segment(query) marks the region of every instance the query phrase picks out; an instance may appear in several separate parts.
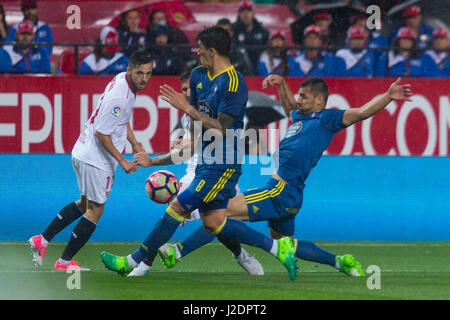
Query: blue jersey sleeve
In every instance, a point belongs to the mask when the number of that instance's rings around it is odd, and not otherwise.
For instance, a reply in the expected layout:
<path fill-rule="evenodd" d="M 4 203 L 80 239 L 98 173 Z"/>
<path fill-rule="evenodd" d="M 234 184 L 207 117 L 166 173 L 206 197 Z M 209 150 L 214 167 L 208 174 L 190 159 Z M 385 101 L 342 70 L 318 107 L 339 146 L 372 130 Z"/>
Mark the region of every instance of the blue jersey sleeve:
<path fill-rule="evenodd" d="M 321 124 L 330 132 L 336 133 L 340 130 L 345 128 L 342 122 L 343 122 L 343 115 L 345 111 L 346 110 L 331 109 L 327 109 L 322 112 Z"/>

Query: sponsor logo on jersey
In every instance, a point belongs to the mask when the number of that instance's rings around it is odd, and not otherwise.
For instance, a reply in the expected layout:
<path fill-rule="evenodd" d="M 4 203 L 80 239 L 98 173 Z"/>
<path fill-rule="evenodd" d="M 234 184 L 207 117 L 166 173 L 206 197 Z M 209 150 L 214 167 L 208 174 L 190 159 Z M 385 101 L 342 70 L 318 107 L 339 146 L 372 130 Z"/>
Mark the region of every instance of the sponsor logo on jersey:
<path fill-rule="evenodd" d="M 293 123 L 289 128 L 287 133 L 286 134 L 285 138 L 288 137 L 292 136 L 296 134 L 300 131 L 301 131 L 302 127 L 302 123 L 300 120 L 299 122 Z"/>
<path fill-rule="evenodd" d="M 204 114 L 210 117 L 212 116 L 212 110 L 211 108 L 205 100 L 200 100 L 202 101 L 198 101 L 198 106 L 197 110 L 203 114 Z"/>
<path fill-rule="evenodd" d="M 115 118 L 117 119 L 121 113 L 122 112 L 122 108 L 119 106 L 114 106 L 112 109 L 111 115 Z"/>

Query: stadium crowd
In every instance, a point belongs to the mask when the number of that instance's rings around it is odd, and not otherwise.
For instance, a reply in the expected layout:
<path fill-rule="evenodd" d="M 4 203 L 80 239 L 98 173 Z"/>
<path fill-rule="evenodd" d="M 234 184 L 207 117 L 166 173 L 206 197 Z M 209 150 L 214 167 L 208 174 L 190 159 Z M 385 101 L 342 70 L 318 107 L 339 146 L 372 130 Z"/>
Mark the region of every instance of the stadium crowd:
<path fill-rule="evenodd" d="M 231 62 L 244 76 L 277 74 L 283 76 L 356 77 L 392 77 L 399 76 L 422 77 L 450 77 L 450 67 L 448 30 L 444 27 L 433 28 L 424 23 L 421 6 L 413 5 L 404 8 L 401 14 L 403 21 L 390 35 L 384 35 L 378 30 L 368 30 L 367 25 L 368 16 L 362 11 L 354 14 L 349 18 L 347 32 L 332 27 L 334 18 L 331 11 L 319 10 L 312 15 L 313 23 L 303 26 L 292 23 L 292 41 L 296 46 L 288 46 L 288 36 L 280 30 L 269 30 L 259 21 L 255 11 L 255 5 L 272 3 L 287 5 L 299 15 L 318 3 L 353 2 L 342 0 L 328 0 L 264 1 L 244 1 L 239 3 L 235 22 L 225 18 L 216 22 L 232 35 Z M 113 75 L 125 70 L 131 53 L 139 49 L 149 50 L 154 58 L 153 73 L 157 75 L 178 75 L 198 64 L 195 48 L 191 47 L 188 38 L 179 27 L 171 26 L 166 13 L 163 9 L 153 10 L 149 15 L 146 30 L 140 29 L 141 13 L 138 9 L 132 9 L 121 14 L 118 27 L 106 26 L 102 29 L 91 53 L 84 58 L 77 73 L 88 75 Z M 53 39 L 51 26 L 38 19 L 38 0 L 21 0 L 23 21 L 12 26 L 7 24 L 5 11 L 0 3 L 0 73 L 51 73 L 50 58 L 52 54 Z M 236 3 L 236 1 L 198 1 L 203 2 L 223 2 Z M 62 73 L 57 69 L 54 73 Z"/>

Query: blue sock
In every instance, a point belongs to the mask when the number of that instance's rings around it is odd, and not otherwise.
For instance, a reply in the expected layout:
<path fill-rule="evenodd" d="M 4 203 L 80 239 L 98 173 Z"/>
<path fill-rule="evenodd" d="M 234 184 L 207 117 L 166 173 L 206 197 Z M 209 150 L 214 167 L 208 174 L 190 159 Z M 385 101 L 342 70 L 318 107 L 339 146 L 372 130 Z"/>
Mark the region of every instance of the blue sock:
<path fill-rule="evenodd" d="M 310 241 L 304 241 L 296 240 L 297 244 L 296 245 L 296 251 L 295 256 L 298 258 L 309 261 L 316 262 L 323 264 L 327 264 L 333 267 L 335 266 L 335 257 L 337 256 L 327 251 L 322 249 Z"/>
<path fill-rule="evenodd" d="M 181 245 L 180 252 L 182 256 L 185 256 L 191 252 L 205 245 L 213 240 L 216 236 L 206 231 L 203 227 L 204 226 L 200 226 L 198 229 L 182 242 Z"/>
<path fill-rule="evenodd" d="M 219 234 L 237 242 L 249 245 L 258 247 L 270 253 L 273 246 L 274 240 L 252 229 L 242 222 L 231 218 L 226 219 L 220 228 L 213 233 L 217 235 Z"/>
<path fill-rule="evenodd" d="M 151 254 L 157 251 L 158 248 L 169 240 L 175 232 L 180 224 L 183 220 L 183 217 L 179 216 L 174 210 L 168 207 L 165 214 L 161 218 L 153 230 L 136 251 L 133 253 L 131 255 L 134 261 L 138 264 Z"/>

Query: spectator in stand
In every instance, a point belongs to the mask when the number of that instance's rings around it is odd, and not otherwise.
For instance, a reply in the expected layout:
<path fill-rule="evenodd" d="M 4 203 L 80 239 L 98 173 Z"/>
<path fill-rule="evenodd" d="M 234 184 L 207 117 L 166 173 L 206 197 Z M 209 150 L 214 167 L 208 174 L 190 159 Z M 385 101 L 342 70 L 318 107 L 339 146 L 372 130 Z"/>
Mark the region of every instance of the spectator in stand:
<path fill-rule="evenodd" d="M 427 77 L 439 77 L 446 78 L 450 77 L 450 61 L 448 31 L 445 27 L 441 27 L 434 30 L 432 40 L 433 44 L 432 48 L 428 50 L 418 58 L 422 64 L 423 75 Z"/>
<path fill-rule="evenodd" d="M 366 28 L 359 25 L 353 25 L 348 29 L 347 38 L 349 48 L 344 48 L 337 51 L 336 56 L 343 59 L 345 63 L 345 70 L 342 76 L 349 77 L 366 77 L 370 78 L 374 76 L 376 57 L 375 52 L 367 49 L 368 37 L 369 36 Z"/>
<path fill-rule="evenodd" d="M 121 72 L 124 72 L 128 66 L 128 59 L 121 51 L 122 48 L 119 46 L 119 35 L 115 28 L 107 26 L 102 29 L 98 40 L 95 45 L 94 51 L 83 60 L 78 74 L 85 75 L 116 75 Z"/>
<path fill-rule="evenodd" d="M 388 54 L 384 53 L 381 55 L 376 64 L 375 70 L 376 76 L 387 77 L 408 77 L 422 76 L 423 72 L 418 60 L 414 59 L 417 51 L 416 44 L 417 36 L 414 31 L 407 27 L 402 27 L 398 32 L 391 49 Z"/>
<path fill-rule="evenodd" d="M 24 20 L 17 25 L 17 29 L 15 33 L 15 45 L 6 45 L 2 48 L 0 48 L 0 72 L 5 73 L 51 73 L 50 61 L 48 53 L 43 47 L 35 46 L 33 45 L 34 31 L 34 26 L 32 22 L 28 20 Z"/>
<path fill-rule="evenodd" d="M 368 40 L 367 38 L 368 43 L 367 47 L 375 52 L 376 58 L 377 58 L 381 55 L 383 51 L 381 49 L 387 49 L 389 46 L 387 40 L 378 30 L 374 29 L 372 30 L 368 30 Z M 350 21 L 351 25 L 358 25 L 366 29 L 367 23 L 367 15 L 363 13 L 358 13 L 350 16 Z M 380 50 L 375 50 L 375 49 L 379 49 Z"/>
<path fill-rule="evenodd" d="M 0 4 L 0 45 L 4 42 L 13 42 L 14 40 L 14 31 L 12 27 L 7 25 L 6 20 L 6 15 L 2 4 Z"/>
<path fill-rule="evenodd" d="M 119 43 L 123 46 L 122 52 L 128 57 L 135 51 L 145 48 L 147 39 L 145 30 L 138 28 L 141 20 L 140 13 L 138 9 L 132 9 L 121 14 L 119 24 L 116 29 L 119 34 Z"/>
<path fill-rule="evenodd" d="M 276 74 L 282 76 L 288 76 L 289 72 L 289 66 L 287 50 L 286 45 L 286 40 L 284 35 L 279 31 L 275 31 L 272 35 L 270 39 L 268 44 L 268 48 L 261 54 L 258 66 L 258 75 L 263 76 L 267 76 L 270 74 Z"/>
<path fill-rule="evenodd" d="M 21 9 L 24 16 L 24 20 L 28 20 L 32 22 L 34 27 L 33 32 L 34 30 L 34 43 L 42 43 L 49 44 L 53 43 L 53 36 L 52 31 L 49 25 L 44 22 L 39 20 L 38 17 L 37 0 L 22 0 L 21 5 Z M 47 52 L 49 57 L 51 56 L 53 47 L 51 46 L 42 46 Z M 18 23 L 14 28 L 14 33 L 18 28 Z"/>
<path fill-rule="evenodd" d="M 245 48 L 238 47 L 233 39 L 233 28 L 232 24 L 230 20 L 226 18 L 221 18 L 217 23 L 217 25 L 227 30 L 231 37 L 232 38 L 230 52 L 229 56 L 231 64 L 241 73 L 246 76 L 251 76 L 256 74 L 253 68 L 253 64 L 251 61 Z"/>
<path fill-rule="evenodd" d="M 148 19 L 147 30 L 147 34 L 149 37 L 154 26 L 158 25 L 162 25 L 168 27 L 169 29 L 168 45 L 182 45 L 176 49 L 178 53 L 184 61 L 189 64 L 192 59 L 196 60 L 193 56 L 190 49 L 189 44 L 189 40 L 180 28 L 174 26 L 170 26 L 168 22 L 167 16 L 165 11 L 161 9 L 154 9 L 150 14 Z M 148 39 L 148 43 L 151 44 L 151 39 Z"/>
<path fill-rule="evenodd" d="M 343 67 L 345 64 L 341 58 L 334 57 L 324 50 L 322 50 L 323 46 L 321 35 L 322 30 L 319 26 L 312 24 L 304 29 L 303 46 L 304 50 L 294 57 L 289 57 L 289 76 L 314 77 L 333 77 L 343 74 Z"/>
<path fill-rule="evenodd" d="M 261 54 L 264 51 L 269 39 L 269 31 L 255 18 L 254 7 L 253 3 L 249 1 L 244 1 L 239 5 L 237 21 L 233 25 L 234 34 L 233 39 L 237 46 L 244 47 L 253 65 L 253 70 L 257 70 L 258 61 Z"/>
<path fill-rule="evenodd" d="M 326 11 L 320 11 L 313 15 L 314 24 L 320 27 L 322 31 L 322 44 L 323 48 L 327 48 L 328 51 L 332 52 L 336 52 L 336 50 L 344 45 L 344 41 L 340 40 L 341 36 L 336 32 L 330 28 L 333 21 L 332 15 Z"/>
<path fill-rule="evenodd" d="M 409 27 L 417 36 L 417 46 L 419 50 L 424 50 L 430 47 L 431 37 L 432 39 L 433 28 L 423 23 L 422 22 L 422 14 L 421 9 L 418 5 L 414 5 L 406 8 L 402 13 L 402 17 L 404 20 L 404 26 Z M 400 27 L 391 34 L 390 39 L 390 43 L 397 39 L 397 35 L 399 31 L 402 27 Z"/>
<path fill-rule="evenodd" d="M 185 67 L 175 48 L 171 46 L 168 46 L 168 41 L 170 34 L 170 30 L 168 26 L 164 25 L 154 25 L 149 36 L 150 45 L 150 52 L 154 60 L 153 63 L 153 68 L 152 75 L 180 75 Z"/>

